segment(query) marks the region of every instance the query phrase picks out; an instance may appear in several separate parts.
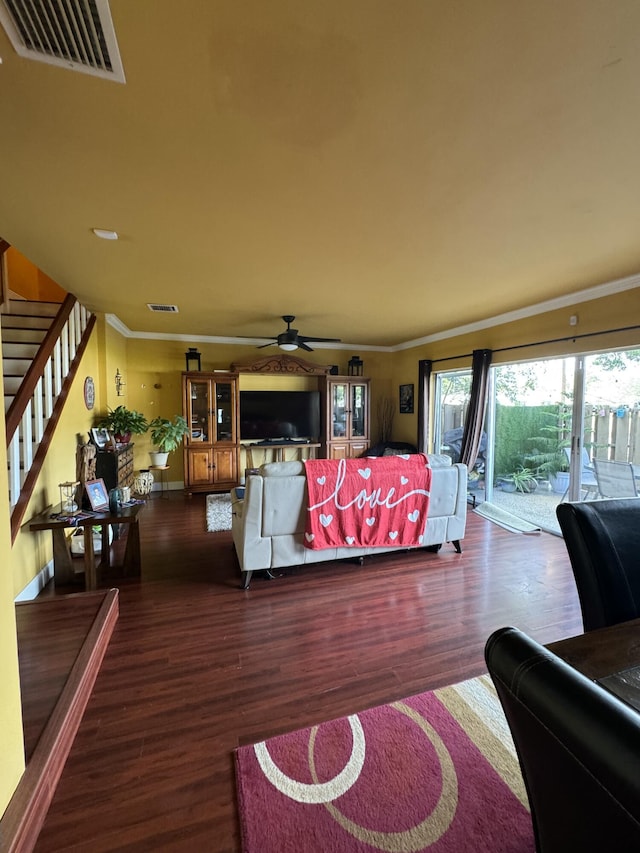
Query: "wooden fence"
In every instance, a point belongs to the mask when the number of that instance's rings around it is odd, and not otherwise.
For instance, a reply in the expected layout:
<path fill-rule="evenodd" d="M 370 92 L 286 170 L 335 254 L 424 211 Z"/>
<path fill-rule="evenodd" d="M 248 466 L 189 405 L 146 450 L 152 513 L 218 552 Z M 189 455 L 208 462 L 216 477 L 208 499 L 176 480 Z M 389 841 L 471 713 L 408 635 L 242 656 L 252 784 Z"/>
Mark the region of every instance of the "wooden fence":
<path fill-rule="evenodd" d="M 629 462 L 640 466 L 640 406 L 612 408 L 585 405 L 584 444 L 591 458 Z M 442 435 L 448 431 L 463 426 L 466 407 L 463 403 L 453 405 L 444 405 L 442 413 Z"/>

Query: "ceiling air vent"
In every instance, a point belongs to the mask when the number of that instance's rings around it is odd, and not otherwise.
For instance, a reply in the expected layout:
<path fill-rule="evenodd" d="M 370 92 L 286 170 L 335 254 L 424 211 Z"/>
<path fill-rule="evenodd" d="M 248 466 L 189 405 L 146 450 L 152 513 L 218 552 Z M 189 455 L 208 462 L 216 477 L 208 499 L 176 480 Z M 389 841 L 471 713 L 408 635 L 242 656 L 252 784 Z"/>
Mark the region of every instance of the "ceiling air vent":
<path fill-rule="evenodd" d="M 0 21 L 17 53 L 21 56 L 124 83 L 125 79 L 109 7 L 108 0 L 0 0 Z"/>
<path fill-rule="evenodd" d="M 154 303 L 147 303 L 148 308 L 153 312 L 170 313 L 178 313 L 179 309 L 176 305 Z"/>

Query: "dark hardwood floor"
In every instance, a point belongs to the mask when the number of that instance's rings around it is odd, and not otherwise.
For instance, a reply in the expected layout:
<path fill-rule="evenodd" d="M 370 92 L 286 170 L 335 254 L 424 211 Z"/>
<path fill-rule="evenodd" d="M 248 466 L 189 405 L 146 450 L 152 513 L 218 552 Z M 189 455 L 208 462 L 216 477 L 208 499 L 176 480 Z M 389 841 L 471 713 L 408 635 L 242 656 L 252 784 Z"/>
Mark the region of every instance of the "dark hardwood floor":
<path fill-rule="evenodd" d="M 232 752 L 237 746 L 484 673 L 483 646 L 490 633 L 499 626 L 514 624 L 543 643 L 581 633 L 582 625 L 572 573 L 562 539 L 546 534 L 531 536 L 511 534 L 470 512 L 461 556 L 446 544 L 439 554 L 412 552 L 367 559 L 365 565 L 334 563 L 291 570 L 273 582 L 254 576 L 249 591 L 241 591 L 230 533 L 206 533 L 204 495 L 186 499 L 176 491 L 168 500 L 152 499 L 140 519 L 143 562 L 142 579 L 120 582 L 120 617 L 36 847 L 38 853 L 72 851 L 207 851 L 235 853 L 240 850 Z M 71 590 L 45 590 L 48 595 Z"/>

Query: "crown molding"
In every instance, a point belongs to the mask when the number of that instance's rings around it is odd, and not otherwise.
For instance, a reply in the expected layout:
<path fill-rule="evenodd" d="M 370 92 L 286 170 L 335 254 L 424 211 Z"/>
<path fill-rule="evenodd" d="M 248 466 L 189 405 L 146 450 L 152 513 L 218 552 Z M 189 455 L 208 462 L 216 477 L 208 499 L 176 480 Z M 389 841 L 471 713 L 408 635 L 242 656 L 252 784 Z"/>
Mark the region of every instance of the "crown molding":
<path fill-rule="evenodd" d="M 468 334 L 563 308 L 573 307 L 578 304 L 640 287 L 640 273 L 561 296 L 526 307 L 446 330 L 391 346 L 383 346 L 344 343 L 330 344 L 317 343 L 313 349 L 352 350 L 356 349 L 367 352 L 397 352 Z M 245 347 L 250 344 L 260 345 L 264 343 L 264 338 L 247 338 L 212 336 L 205 336 L 135 331 L 130 329 L 114 314 L 105 314 L 105 321 L 125 338 L 152 340 L 179 341 L 186 343 L 202 343 L 236 345 Z"/>

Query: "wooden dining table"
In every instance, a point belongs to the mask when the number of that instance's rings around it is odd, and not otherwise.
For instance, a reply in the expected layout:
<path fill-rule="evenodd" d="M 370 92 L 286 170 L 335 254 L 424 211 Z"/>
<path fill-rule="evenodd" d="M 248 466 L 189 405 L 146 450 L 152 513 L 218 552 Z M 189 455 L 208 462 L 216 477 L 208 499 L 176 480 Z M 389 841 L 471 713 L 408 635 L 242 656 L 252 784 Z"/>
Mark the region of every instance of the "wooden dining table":
<path fill-rule="evenodd" d="M 633 691 L 629 695 L 625 695 L 625 686 L 614 682 L 629 680 L 610 678 L 617 674 L 640 666 L 640 619 L 635 619 L 609 627 L 591 631 L 577 636 L 549 644 L 548 649 L 589 678 L 600 682 L 604 680 L 606 686 L 637 707 L 640 696 L 640 690 L 629 688 Z"/>

